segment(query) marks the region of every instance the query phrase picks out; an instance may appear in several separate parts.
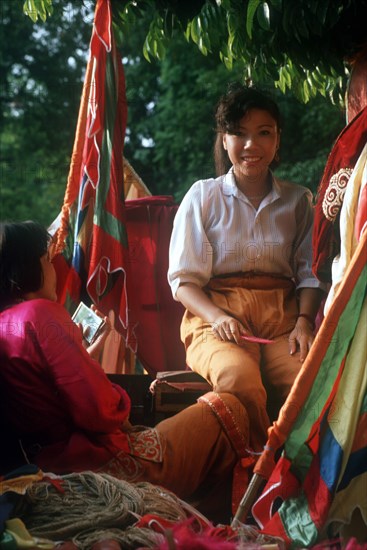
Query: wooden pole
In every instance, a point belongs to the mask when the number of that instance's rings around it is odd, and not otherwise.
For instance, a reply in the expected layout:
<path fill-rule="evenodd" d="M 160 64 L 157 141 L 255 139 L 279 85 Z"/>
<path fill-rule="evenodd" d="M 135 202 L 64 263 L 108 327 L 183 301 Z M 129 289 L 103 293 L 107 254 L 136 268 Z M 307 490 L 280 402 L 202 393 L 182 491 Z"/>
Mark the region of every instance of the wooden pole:
<path fill-rule="evenodd" d="M 246 519 L 251 508 L 259 493 L 266 481 L 263 477 L 258 474 L 254 474 L 252 477 L 247 489 L 244 495 L 241 500 L 231 524 L 231 527 L 236 527 L 237 522 L 246 523 Z"/>

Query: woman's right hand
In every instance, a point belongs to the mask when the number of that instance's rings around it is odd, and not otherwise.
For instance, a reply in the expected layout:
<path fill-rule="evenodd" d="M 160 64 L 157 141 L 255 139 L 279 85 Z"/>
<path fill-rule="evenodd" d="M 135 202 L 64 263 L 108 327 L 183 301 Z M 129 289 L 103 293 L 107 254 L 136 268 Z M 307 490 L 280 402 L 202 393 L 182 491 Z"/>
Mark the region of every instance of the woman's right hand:
<path fill-rule="evenodd" d="M 105 342 L 112 329 L 111 321 L 108 316 L 106 316 L 93 305 L 92 303 L 91 308 L 104 322 L 104 324 L 98 333 L 98 335 L 94 341 L 90 344 L 86 338 L 85 331 L 89 330 L 87 326 L 85 329 L 81 323 L 77 324 L 81 332 L 83 340 L 82 339 L 82 344 L 90 356 L 94 359 L 98 361 L 100 357 L 102 351 L 104 347 Z"/>
<path fill-rule="evenodd" d="M 234 342 L 240 345 L 244 343 L 240 335 L 246 334 L 246 331 L 240 322 L 215 305 L 204 291 L 194 283 L 184 283 L 178 289 L 176 295 L 180 302 L 193 314 L 199 317 L 206 323 L 210 323 L 213 332 L 218 340 Z"/>
<path fill-rule="evenodd" d="M 242 344 L 241 334 L 245 334 L 246 332 L 242 324 L 236 319 L 232 317 L 224 313 L 217 318 L 212 324 L 212 329 L 217 339 L 224 341 L 230 341 L 234 342 L 238 344 Z"/>
<path fill-rule="evenodd" d="M 112 329 L 111 323 L 108 317 L 106 316 L 103 318 L 105 322 L 99 333 L 97 337 L 92 344 L 86 346 L 86 350 L 90 356 L 94 359 L 98 361 L 100 357 L 102 351 L 104 347 L 105 342 Z"/>

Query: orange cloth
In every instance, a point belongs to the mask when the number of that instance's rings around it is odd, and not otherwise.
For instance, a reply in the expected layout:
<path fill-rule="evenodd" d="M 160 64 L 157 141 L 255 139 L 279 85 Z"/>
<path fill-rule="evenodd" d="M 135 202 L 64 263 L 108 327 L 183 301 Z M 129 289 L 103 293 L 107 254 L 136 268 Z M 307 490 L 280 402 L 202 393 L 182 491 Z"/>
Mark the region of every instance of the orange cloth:
<path fill-rule="evenodd" d="M 205 289 L 209 297 L 217 306 L 236 318 L 242 323 L 249 334 L 275 340 L 273 344 L 263 345 L 246 342 L 241 346 L 234 343 L 217 340 L 210 324 L 186 311 L 181 326 L 181 336 L 186 348 L 188 365 L 210 382 L 215 392 L 228 392 L 234 394 L 246 408 L 250 423 L 250 444 L 255 452 L 261 452 L 267 438 L 267 429 L 270 423 L 266 405 L 275 405 L 278 398 L 283 401 L 286 397 L 301 366 L 298 352 L 293 357 L 289 353 L 288 337 L 295 324 L 298 310 L 294 285 L 291 280 L 267 275 L 247 276 L 247 274 L 212 279 Z M 264 384 L 275 390 L 266 392 Z"/>
<path fill-rule="evenodd" d="M 172 491 L 181 498 L 190 502 L 213 521 L 223 521 L 223 513 L 229 515 L 231 511 L 231 495 L 233 472 L 236 465 L 246 452 L 248 441 L 248 418 L 244 408 L 235 396 L 228 394 L 214 394 L 215 399 L 210 392 L 201 398 L 199 402 L 185 409 L 174 416 L 160 422 L 153 430 L 147 429 L 137 432 L 133 429 L 130 440 L 133 456 L 123 454 L 115 458 L 99 470 L 127 480 L 128 471 L 135 473 L 134 481 L 147 481 L 164 487 Z M 163 449 L 159 457 L 159 448 Z M 134 433 L 139 435 L 134 439 Z M 222 411 L 218 410 L 218 403 Z"/>

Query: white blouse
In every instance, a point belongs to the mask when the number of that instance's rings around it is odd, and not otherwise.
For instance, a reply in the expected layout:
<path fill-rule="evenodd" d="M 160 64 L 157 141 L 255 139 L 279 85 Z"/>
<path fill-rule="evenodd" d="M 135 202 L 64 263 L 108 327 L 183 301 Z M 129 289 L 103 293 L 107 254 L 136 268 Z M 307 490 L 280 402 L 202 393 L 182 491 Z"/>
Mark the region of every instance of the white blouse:
<path fill-rule="evenodd" d="M 305 187 L 273 178 L 272 189 L 256 210 L 244 194 L 238 189 L 231 169 L 227 174 L 215 179 L 200 180 L 193 184 L 185 196 L 176 214 L 170 243 L 168 279 L 174 298 L 180 284 L 188 282 L 194 283 L 201 287 L 205 286 L 212 277 L 239 272 L 253 272 L 277 274 L 294 279 L 297 288 L 311 287 L 325 288 L 312 274 L 312 230 L 313 218 L 312 193 Z"/>

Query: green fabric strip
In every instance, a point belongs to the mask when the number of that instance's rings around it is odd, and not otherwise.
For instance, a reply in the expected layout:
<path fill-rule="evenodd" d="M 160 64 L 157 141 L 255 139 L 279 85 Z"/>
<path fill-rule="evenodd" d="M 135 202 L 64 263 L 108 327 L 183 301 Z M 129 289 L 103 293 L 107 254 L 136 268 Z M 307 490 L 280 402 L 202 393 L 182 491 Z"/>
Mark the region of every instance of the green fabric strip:
<path fill-rule="evenodd" d="M 292 462 L 292 470 L 299 476 L 301 481 L 307 473 L 313 456 L 305 443 L 309 435 L 311 428 L 318 418 L 329 396 L 343 360 L 346 354 L 357 325 L 363 303 L 363 297 L 366 291 L 367 273 L 367 266 L 364 266 L 350 297 L 340 317 L 332 339 L 329 344 L 313 386 L 303 407 L 285 444 L 285 454 Z"/>
<path fill-rule="evenodd" d="M 292 542 L 291 548 L 300 548 L 317 543 L 318 531 L 310 516 L 309 512 L 307 499 L 304 492 L 295 499 L 289 499 L 283 503 L 279 511 L 279 515 L 284 526 L 288 537 Z"/>
<path fill-rule="evenodd" d="M 361 413 L 360 413 L 361 415 L 365 413 L 367 413 L 367 394 L 366 392 L 364 399 L 362 403 L 361 409 Z"/>
<path fill-rule="evenodd" d="M 334 427 L 333 433 L 344 451 L 348 454 L 352 443 L 356 420 L 354 407 L 350 407 L 351 399 L 356 401 L 356 410 L 366 407 L 366 393 L 365 356 L 363 352 L 359 354 L 361 340 L 364 342 L 364 335 L 366 323 L 366 299 L 363 299 L 366 285 L 366 274 L 362 272 L 346 308 L 349 309 L 349 305 L 356 307 L 355 297 L 362 307 L 356 313 L 356 324 L 346 352 L 347 358 L 345 369 L 332 405 L 343 417 L 343 427 L 337 423 Z M 319 535 L 319 530 L 317 526 L 330 505 L 326 493 L 322 497 L 323 491 L 317 491 L 309 496 L 309 502 L 302 487 L 298 496 L 284 501 L 278 511 L 279 516 L 287 536 L 292 542 L 292 548 L 308 547 L 312 546 L 317 542 Z M 340 335 L 345 331 L 345 324 L 349 319 L 351 332 L 353 328 L 354 317 L 348 312 L 340 317 L 341 327 L 338 327 Z M 310 513 L 310 501 L 315 507 L 315 511 L 319 516 L 316 525 L 312 519 Z M 301 446 L 299 454 L 295 459 L 296 464 L 302 455 L 311 456 L 309 452 L 305 452 L 305 446 Z M 317 488 L 320 482 L 315 472 L 316 477 L 313 482 Z M 346 461 L 339 476 L 344 470 Z M 365 283 L 361 287 L 361 280 Z M 351 334 L 346 334 L 347 338 Z M 324 503 L 321 499 L 325 499 Z"/>
<path fill-rule="evenodd" d="M 107 211 L 103 211 L 99 219 L 99 223 L 93 222 L 103 228 L 103 230 L 114 238 L 122 246 L 127 247 L 128 245 L 126 229 L 124 225 L 120 221 Z"/>
<path fill-rule="evenodd" d="M 114 131 L 116 118 L 118 98 L 112 54 L 108 54 L 106 61 L 106 68 L 105 77 L 106 81 L 105 88 L 105 121 L 100 159 L 100 182 L 97 189 L 94 217 L 93 222 L 116 239 L 122 245 L 128 247 L 126 227 L 109 212 L 105 208 L 105 203 L 110 188 L 111 166 L 113 145 Z M 123 204 L 123 197 L 121 197 L 121 208 Z M 123 177 L 123 172 L 120 176 Z"/>
<path fill-rule="evenodd" d="M 117 98 L 112 59 L 110 54 L 106 57 L 105 76 L 105 90 L 104 105 L 105 111 L 102 148 L 100 152 L 100 181 L 97 189 L 97 193 L 95 209 L 95 223 L 99 220 L 104 209 L 105 201 L 109 191 L 110 181 L 110 176 L 113 142 L 113 136 L 117 104 Z"/>

